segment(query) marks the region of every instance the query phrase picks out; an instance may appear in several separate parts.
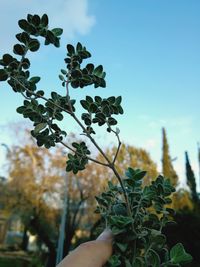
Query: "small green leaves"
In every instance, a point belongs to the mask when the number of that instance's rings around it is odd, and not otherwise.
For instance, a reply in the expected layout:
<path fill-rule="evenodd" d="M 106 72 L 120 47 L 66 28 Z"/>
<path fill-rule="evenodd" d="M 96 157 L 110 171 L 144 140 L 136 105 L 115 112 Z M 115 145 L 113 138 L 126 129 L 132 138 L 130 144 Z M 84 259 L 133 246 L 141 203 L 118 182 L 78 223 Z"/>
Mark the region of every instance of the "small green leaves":
<path fill-rule="evenodd" d="M 70 44 L 67 45 L 67 55 L 68 57 L 64 60 L 67 64 L 67 68 L 69 71 L 71 75 L 70 79 L 71 85 L 74 88 L 78 88 L 78 87 L 82 88 L 86 86 L 94 84 L 94 88 L 101 87 L 105 87 L 106 85 L 105 80 L 104 80 L 106 73 L 103 71 L 103 67 L 104 66 L 100 65 L 95 68 L 93 64 L 89 63 L 90 64 L 87 64 L 85 68 L 81 68 L 81 64 L 83 60 L 90 57 L 91 55 L 81 43 L 77 43 L 76 47 Z"/>
<path fill-rule="evenodd" d="M 186 252 L 182 244 L 180 243 L 177 244 L 171 248 L 170 253 L 170 257 L 171 263 L 178 264 L 185 264 L 191 262 L 192 258 L 192 256 L 190 254 L 186 253 Z"/>
<path fill-rule="evenodd" d="M 111 116 L 115 115 L 120 114 L 121 109 L 122 109 L 120 105 L 116 106 L 117 100 L 119 98 L 112 96 L 106 99 L 106 98 L 102 99 L 101 97 L 97 96 L 95 96 L 94 100 L 92 97 L 88 96 L 87 95 L 85 100 L 81 100 L 80 102 L 83 108 L 89 112 L 87 113 L 82 114 L 82 118 L 85 122 L 86 125 L 90 125 L 93 123 L 98 123 L 99 126 L 106 124 L 108 128 L 107 129 L 108 132 L 111 132 L 111 126 L 113 126 L 117 124 L 117 120 L 113 117 Z"/>
<path fill-rule="evenodd" d="M 76 150 L 75 149 L 75 153 L 73 156 L 70 152 L 68 155 L 68 159 L 66 163 L 67 163 L 66 170 L 68 172 L 73 171 L 74 174 L 79 173 L 77 172 L 85 169 L 85 166 L 88 162 L 87 154 L 88 156 L 90 153 L 90 152 L 87 147 L 85 143 L 86 142 L 77 143 L 75 142 L 71 144 Z"/>
<path fill-rule="evenodd" d="M 30 35 L 37 36 L 41 36 L 45 38 L 45 45 L 52 44 L 53 44 L 57 47 L 61 46 L 60 45 L 60 36 L 63 32 L 64 31 L 60 28 L 55 28 L 51 30 L 48 29 L 48 16 L 45 14 L 41 17 L 35 14 L 35 15 L 28 14 L 27 16 L 27 20 L 23 19 L 18 22 L 20 28 L 24 30 L 23 34 L 19 34 L 16 36 L 18 40 L 29 46 L 29 49 L 33 52 L 37 51 L 39 48 L 39 43 L 37 39 L 31 39 L 33 40 L 29 43 L 30 39 L 31 41 Z"/>
<path fill-rule="evenodd" d="M 152 266 L 156 267 L 165 266 L 179 266 L 192 260 L 190 255 L 186 253 L 181 244 L 177 245 L 171 249 L 170 254 L 166 246 L 166 238 L 161 229 L 171 220 L 168 217 L 169 213 L 166 207 L 169 190 L 172 193 L 174 189 L 169 183 L 169 181 L 162 176 L 158 176 L 156 180 L 152 182 L 149 186 L 142 187 L 142 180 L 146 173 L 146 172 L 139 169 L 134 169 L 129 167 L 126 172 L 126 177 L 128 178 L 123 179 L 124 189 L 129 200 L 131 211 L 127 212 L 127 206 L 121 196 L 122 192 L 119 186 L 115 185 L 111 182 L 108 183 L 108 191 L 103 193 L 97 198 L 98 204 L 98 210 L 106 221 L 108 226 L 115 237 L 114 250 L 114 254 L 121 263 L 120 266 L 132 266 L 137 267 Z M 110 263 L 105 266 L 110 267 L 115 266 Z M 115 100 L 110 98 L 110 102 Z M 133 261 L 133 252 L 135 256 Z M 162 216 L 158 215 L 162 212 Z"/>

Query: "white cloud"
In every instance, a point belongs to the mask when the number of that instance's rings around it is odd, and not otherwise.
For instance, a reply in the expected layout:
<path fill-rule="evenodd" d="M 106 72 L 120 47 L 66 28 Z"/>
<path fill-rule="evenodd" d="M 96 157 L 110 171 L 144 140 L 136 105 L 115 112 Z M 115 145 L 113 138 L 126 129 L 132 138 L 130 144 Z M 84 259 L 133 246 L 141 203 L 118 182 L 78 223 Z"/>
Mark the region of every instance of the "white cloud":
<path fill-rule="evenodd" d="M 60 27 L 64 29 L 64 37 L 66 40 L 66 42 L 70 41 L 78 35 L 83 35 L 88 34 L 95 23 L 95 19 L 94 15 L 88 14 L 89 0 L 55 0 L 57 1 L 49 0 L 28 0 L 12 0 L 12 5 L 10 1 L 2 1 L 0 3 L 1 16 L 0 17 L 0 23 L 1 27 L 0 32 L 0 48 L 1 52 L 5 52 L 5 48 L 7 51 L 15 41 L 15 37 L 14 36 L 19 30 L 17 23 L 19 19 L 25 18 L 28 13 L 35 13 L 41 15 L 44 13 L 47 13 L 50 19 L 50 27 Z"/>

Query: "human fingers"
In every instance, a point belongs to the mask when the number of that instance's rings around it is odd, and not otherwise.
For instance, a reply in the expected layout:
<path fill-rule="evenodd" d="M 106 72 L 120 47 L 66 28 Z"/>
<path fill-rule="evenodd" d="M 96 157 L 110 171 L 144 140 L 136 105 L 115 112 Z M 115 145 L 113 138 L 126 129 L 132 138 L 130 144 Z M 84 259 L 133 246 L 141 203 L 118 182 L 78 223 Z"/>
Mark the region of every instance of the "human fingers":
<path fill-rule="evenodd" d="M 68 256 L 64 258 L 60 264 L 56 267 L 83 267 L 81 266 L 88 267 L 102 267 L 106 262 L 108 260 L 112 253 L 112 235 L 111 231 L 106 229 L 95 241 L 91 241 L 81 244 L 78 248 L 71 252 Z"/>

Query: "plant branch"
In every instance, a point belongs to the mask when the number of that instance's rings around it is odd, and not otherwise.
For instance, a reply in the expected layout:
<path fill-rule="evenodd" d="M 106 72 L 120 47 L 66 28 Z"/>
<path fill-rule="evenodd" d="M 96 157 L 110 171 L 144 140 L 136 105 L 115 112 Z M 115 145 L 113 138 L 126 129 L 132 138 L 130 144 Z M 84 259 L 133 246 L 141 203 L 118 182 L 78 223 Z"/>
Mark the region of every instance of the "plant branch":
<path fill-rule="evenodd" d="M 22 86 L 25 90 L 38 98 L 40 98 L 46 101 L 47 102 L 51 103 L 52 104 L 63 111 L 71 115 L 71 113 L 69 111 L 57 104 L 43 96 L 41 96 L 41 95 L 34 92 L 28 89 L 24 84 L 14 77 L 12 76 L 13 77 L 9 77 L 12 79 L 17 82 L 18 82 L 18 84 Z"/>
<path fill-rule="evenodd" d="M 17 79 L 13 77 L 10 78 L 17 82 L 28 92 L 46 101 L 48 101 L 65 112 L 71 115 L 78 124 L 86 134 L 86 135 L 91 141 L 98 150 L 101 153 L 108 163 L 108 164 L 103 163 L 89 157 L 87 157 L 89 160 L 101 165 L 108 167 L 110 167 L 113 171 L 119 182 L 122 188 L 126 203 L 127 203 L 128 213 L 131 215 L 130 203 L 129 202 L 128 197 L 121 178 L 114 166 L 113 162 L 111 162 L 107 156 L 99 146 L 94 139 L 87 131 L 85 127 L 81 122 L 76 116 L 74 112 L 71 112 L 65 109 L 59 105 L 53 102 L 45 97 L 33 92 L 30 90 L 22 83 Z M 66 147 L 72 151 L 75 152 L 74 150 L 67 145 L 61 141 L 60 143 L 61 143 Z"/>
<path fill-rule="evenodd" d="M 113 160 L 112 164 L 116 164 L 115 163 L 116 160 L 120 149 L 121 143 L 119 136 L 119 134 L 115 131 L 111 129 L 111 130 L 116 136 L 118 140 L 118 145 L 116 153 Z"/>
<path fill-rule="evenodd" d="M 128 197 L 125 187 L 124 187 L 122 179 L 116 169 L 114 165 L 111 165 L 110 167 L 113 171 L 119 182 L 122 189 L 126 204 L 127 204 L 128 214 L 132 217 L 131 207 Z"/>

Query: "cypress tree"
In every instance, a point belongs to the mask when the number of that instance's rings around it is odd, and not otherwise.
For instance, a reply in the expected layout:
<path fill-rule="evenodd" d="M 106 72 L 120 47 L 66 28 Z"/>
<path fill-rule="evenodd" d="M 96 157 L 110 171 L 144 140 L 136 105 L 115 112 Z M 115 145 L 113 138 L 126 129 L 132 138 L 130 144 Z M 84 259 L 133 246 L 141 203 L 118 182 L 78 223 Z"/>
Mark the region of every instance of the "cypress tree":
<path fill-rule="evenodd" d="M 198 157 L 199 171 L 199 188 L 200 186 L 200 143 L 198 142 L 197 146 L 198 144 Z M 199 194 L 200 194 L 200 193 L 199 192 Z"/>
<path fill-rule="evenodd" d="M 194 204 L 196 204 L 200 202 L 198 198 L 198 195 L 196 189 L 196 181 L 194 173 L 190 164 L 189 157 L 188 158 L 188 154 L 189 153 L 185 152 L 186 166 L 186 172 L 187 184 L 189 187 L 191 191 L 192 201 L 193 199 Z"/>
<path fill-rule="evenodd" d="M 165 128 L 162 128 L 162 141 L 163 145 L 162 150 L 163 148 L 162 159 L 162 172 L 164 176 L 170 179 L 171 184 L 175 187 L 177 186 L 178 182 L 178 176 L 175 170 L 174 169 L 170 155 L 169 151 L 169 147 L 166 134 Z"/>

